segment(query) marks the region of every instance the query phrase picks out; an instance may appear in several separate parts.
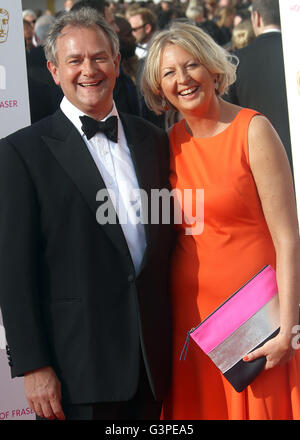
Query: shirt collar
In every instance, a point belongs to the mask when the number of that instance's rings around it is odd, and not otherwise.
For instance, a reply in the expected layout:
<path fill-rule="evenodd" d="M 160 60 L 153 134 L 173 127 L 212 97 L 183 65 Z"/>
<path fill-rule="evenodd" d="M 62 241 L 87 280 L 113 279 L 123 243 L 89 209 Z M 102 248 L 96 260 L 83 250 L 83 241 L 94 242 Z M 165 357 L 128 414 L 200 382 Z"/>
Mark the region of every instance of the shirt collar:
<path fill-rule="evenodd" d="M 60 106 L 61 110 L 65 115 L 73 124 L 82 136 L 84 136 L 84 134 L 81 128 L 82 124 L 81 120 L 78 118 L 81 116 L 87 115 L 79 109 L 76 107 L 64 96 L 64 97 L 61 102 Z M 103 118 L 102 117 L 101 121 L 105 121 L 108 117 L 113 116 L 117 116 L 119 121 L 119 115 L 116 107 L 114 101 L 113 103 L 113 107 L 110 113 Z"/>
<path fill-rule="evenodd" d="M 272 32 L 276 32 L 281 33 L 281 30 L 276 28 L 271 28 L 266 30 L 264 31 L 263 31 L 261 35 L 264 34 Z"/>

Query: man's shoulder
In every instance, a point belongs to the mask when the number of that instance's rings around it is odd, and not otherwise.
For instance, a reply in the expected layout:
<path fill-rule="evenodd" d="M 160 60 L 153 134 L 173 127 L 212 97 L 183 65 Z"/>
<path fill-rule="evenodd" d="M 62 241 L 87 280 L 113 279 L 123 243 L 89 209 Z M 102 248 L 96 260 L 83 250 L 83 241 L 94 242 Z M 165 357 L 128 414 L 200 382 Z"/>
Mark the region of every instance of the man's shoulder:
<path fill-rule="evenodd" d="M 54 132 L 58 121 L 63 119 L 62 112 L 59 110 L 52 115 L 46 117 L 26 127 L 20 129 L 0 140 L 0 142 L 6 142 L 13 145 L 17 147 L 25 147 L 30 145 L 30 143 L 35 143 L 40 141 L 43 136 L 51 136 Z"/>
<path fill-rule="evenodd" d="M 250 43 L 246 46 L 242 48 L 235 51 L 234 53 L 238 58 L 247 60 L 249 57 L 249 55 L 257 53 L 259 51 L 265 50 L 265 47 L 281 45 L 282 44 L 281 33 L 279 32 L 271 32 L 263 34 L 258 36 Z"/>

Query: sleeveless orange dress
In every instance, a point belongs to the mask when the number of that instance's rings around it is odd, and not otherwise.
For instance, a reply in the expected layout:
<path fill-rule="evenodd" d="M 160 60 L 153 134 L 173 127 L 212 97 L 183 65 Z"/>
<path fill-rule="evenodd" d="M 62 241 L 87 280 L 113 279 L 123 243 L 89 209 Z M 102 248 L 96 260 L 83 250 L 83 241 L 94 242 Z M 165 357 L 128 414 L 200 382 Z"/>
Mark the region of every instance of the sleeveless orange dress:
<path fill-rule="evenodd" d="M 197 325 L 265 265 L 270 264 L 275 268 L 275 249 L 263 213 L 256 187 L 249 164 L 248 149 L 248 128 L 251 118 L 258 113 L 249 109 L 242 109 L 228 127 L 218 135 L 208 138 L 194 138 L 186 130 L 184 120 L 174 125 L 170 134 L 171 162 L 171 186 L 184 194 L 185 189 L 195 190 L 200 188 L 204 190 L 203 206 L 204 226 L 202 233 L 194 235 L 186 234 L 187 221 L 176 225 L 177 237 L 172 259 L 171 274 L 171 288 L 173 304 L 174 335 L 173 358 L 173 374 L 170 392 L 163 406 L 163 418 L 167 420 L 226 420 L 300 419 L 300 349 L 288 364 L 264 371 L 241 393 L 236 392 L 213 363 L 190 338 L 186 360 L 179 360 L 188 330 Z M 201 199 L 194 198 L 193 214 L 201 216 Z"/>

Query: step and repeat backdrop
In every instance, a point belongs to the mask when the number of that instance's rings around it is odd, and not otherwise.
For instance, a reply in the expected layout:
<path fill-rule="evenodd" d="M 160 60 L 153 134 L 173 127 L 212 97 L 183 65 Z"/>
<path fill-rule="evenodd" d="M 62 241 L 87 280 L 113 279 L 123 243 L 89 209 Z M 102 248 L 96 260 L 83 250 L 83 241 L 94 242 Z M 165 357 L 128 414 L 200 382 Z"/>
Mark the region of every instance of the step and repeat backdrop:
<path fill-rule="evenodd" d="M 21 0 L 0 0 L 0 138 L 4 137 L 13 132 L 30 124 L 30 117 L 27 80 L 22 11 Z M 25 398 L 22 378 L 11 380 L 10 371 L 6 354 L 6 347 L 5 330 L 3 326 L 1 312 L 0 315 L 0 421 L 5 420 L 35 419 L 34 415 L 29 408 Z"/>
<path fill-rule="evenodd" d="M 298 203 L 298 215 L 300 220 L 300 144 L 300 125 L 299 121 L 300 109 L 300 52 L 298 47 L 300 39 L 300 0 L 280 0 L 280 10 L 284 58 L 286 83 L 288 103 L 290 131 L 291 136 L 294 174 L 296 195 Z"/>
<path fill-rule="evenodd" d="M 21 0 L 0 0 L 0 138 L 30 124 L 30 117 L 25 52 L 22 16 L 22 7 Z M 280 0 L 280 5 L 285 65 L 289 110 L 296 193 L 298 201 L 298 212 L 300 205 L 300 125 L 299 121 L 300 109 L 300 53 L 299 49 L 300 33 L 300 0 Z M 24 393 L 22 378 L 11 380 L 6 351 L 6 342 L 5 333 L 0 310 L 0 421 L 7 420 L 19 420 L 24 419 L 31 420 L 35 418 L 26 401 Z"/>

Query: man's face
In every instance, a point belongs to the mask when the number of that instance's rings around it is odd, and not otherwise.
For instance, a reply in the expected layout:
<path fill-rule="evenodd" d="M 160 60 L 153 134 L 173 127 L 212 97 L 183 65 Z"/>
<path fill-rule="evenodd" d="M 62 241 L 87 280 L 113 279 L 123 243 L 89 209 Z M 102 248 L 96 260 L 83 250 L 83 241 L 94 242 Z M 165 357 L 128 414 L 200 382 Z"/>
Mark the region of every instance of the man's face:
<path fill-rule="evenodd" d="M 142 43 L 146 42 L 148 38 L 147 31 L 147 26 L 150 26 L 148 25 L 143 23 L 143 20 L 140 14 L 130 17 L 129 20 L 132 29 L 132 33 L 135 38 L 137 43 Z"/>
<path fill-rule="evenodd" d="M 132 34 L 132 30 L 128 20 L 125 19 L 121 17 L 116 17 L 116 22 L 118 26 L 119 30 L 118 37 L 119 37 L 120 47 L 121 58 L 122 60 L 126 59 L 135 55 L 136 45 L 136 41 L 133 35 Z"/>
<path fill-rule="evenodd" d="M 57 54 L 57 65 L 48 62 L 48 67 L 56 84 L 60 85 L 66 98 L 75 106 L 83 112 L 96 119 L 102 119 L 111 111 L 113 103 L 113 90 L 119 69 L 120 55 L 113 56 L 110 44 L 108 38 L 102 29 L 98 27 L 82 28 L 84 27 L 73 27 L 68 25 L 63 30 L 61 35 L 58 39 L 56 44 Z"/>
<path fill-rule="evenodd" d="M 31 24 L 32 28 L 34 29 L 35 24 L 36 20 L 36 18 L 32 15 L 29 14 L 24 17 L 24 18 L 27 22 Z"/>
<path fill-rule="evenodd" d="M 6 41 L 7 40 L 9 23 L 9 15 L 7 11 L 3 9 L 0 9 L 0 43 L 2 43 Z"/>
<path fill-rule="evenodd" d="M 66 0 L 64 4 L 65 9 L 66 11 L 70 11 L 72 8 L 74 4 L 74 1 L 72 0 Z"/>

